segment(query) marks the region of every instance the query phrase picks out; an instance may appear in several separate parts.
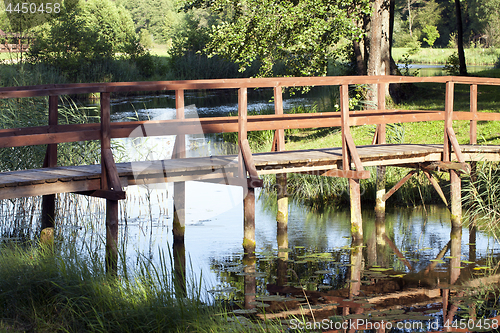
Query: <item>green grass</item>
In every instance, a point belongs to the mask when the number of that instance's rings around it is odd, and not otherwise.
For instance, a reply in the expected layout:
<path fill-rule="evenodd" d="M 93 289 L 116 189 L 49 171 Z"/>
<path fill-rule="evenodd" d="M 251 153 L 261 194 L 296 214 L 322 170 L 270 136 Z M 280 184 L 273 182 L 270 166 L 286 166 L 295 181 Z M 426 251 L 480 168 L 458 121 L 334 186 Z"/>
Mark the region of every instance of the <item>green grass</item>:
<path fill-rule="evenodd" d="M 133 276 L 122 274 L 118 277 L 109 275 L 105 272 L 104 264 L 94 252 L 85 253 L 81 248 L 67 251 L 71 244 L 59 244 L 54 248 L 62 250 L 57 252 L 35 245 L 24 247 L 3 244 L 0 248 L 0 332 L 7 332 L 215 332 L 279 332 L 283 330 L 280 324 L 259 322 L 253 323 L 244 318 L 235 317 L 222 306 L 203 303 L 200 296 L 199 281 L 191 281 L 188 285 L 187 297 L 176 296 L 175 287 L 172 282 L 170 269 L 164 263 L 173 260 L 162 254 L 161 267 L 156 267 L 142 255 L 137 263 L 138 267 Z"/>
<path fill-rule="evenodd" d="M 456 49 L 442 48 L 444 49 L 434 48 L 421 48 L 419 52 L 413 55 L 410 55 L 408 59 L 410 63 L 427 64 L 446 64 L 448 57 L 457 52 Z M 483 48 L 470 48 L 465 50 L 465 56 L 467 65 L 494 65 L 497 63 L 500 56 L 500 50 L 492 48 L 485 49 Z M 392 54 L 396 63 L 403 63 L 403 55 L 408 54 L 409 48 L 392 48 Z"/>
<path fill-rule="evenodd" d="M 289 175 L 288 192 L 295 198 L 304 202 L 313 207 L 323 208 L 329 205 L 340 207 L 345 206 L 349 199 L 345 180 L 336 178 L 310 176 L 306 175 Z M 444 121 L 430 121 L 424 122 L 395 124 L 387 124 L 387 143 L 442 144 L 444 139 Z M 341 147 L 341 135 L 340 128 L 319 128 L 290 131 L 286 136 L 286 150 L 296 150 L 335 147 Z M 388 200 L 387 205 L 414 206 L 431 203 L 441 203 L 440 198 L 424 176 L 422 174 L 413 177 Z M 395 109 L 418 110 L 444 110 L 445 88 L 443 84 L 426 84 L 414 84 L 411 89 L 414 94 L 404 102 L 390 107 Z M 478 96 L 478 110 L 482 112 L 500 112 L 500 106 L 498 99 L 500 88 L 489 86 L 480 86 Z M 500 122 L 490 121 L 482 121 L 477 124 L 478 144 L 500 144 Z M 364 145 L 371 144 L 375 127 L 374 125 L 352 126 L 351 131 L 354 140 L 357 145 Z M 469 85 L 455 85 L 454 111 L 469 111 Z M 369 204 L 373 204 L 375 199 L 375 177 L 376 171 L 372 167 L 370 179 L 361 181 L 363 195 L 362 199 Z M 453 127 L 460 144 L 469 144 L 470 140 L 469 128 L 471 124 L 467 121 L 453 121 Z M 386 188 L 391 188 L 410 170 L 402 168 L 388 167 L 386 177 Z M 444 194 L 449 190 L 448 175 L 444 173 L 438 174 Z M 500 77 L 500 70 L 496 69 L 480 73 L 481 76 Z M 271 176 L 268 182 L 271 186 L 275 183 Z"/>

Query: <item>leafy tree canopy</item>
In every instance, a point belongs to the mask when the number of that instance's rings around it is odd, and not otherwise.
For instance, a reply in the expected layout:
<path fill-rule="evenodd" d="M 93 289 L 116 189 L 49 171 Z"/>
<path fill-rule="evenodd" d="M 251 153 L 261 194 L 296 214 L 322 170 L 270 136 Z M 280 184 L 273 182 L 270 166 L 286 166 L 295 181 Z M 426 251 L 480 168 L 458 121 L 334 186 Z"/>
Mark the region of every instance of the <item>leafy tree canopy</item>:
<path fill-rule="evenodd" d="M 145 29 L 152 34 L 156 42 L 163 42 L 167 39 L 164 33 L 164 26 L 167 24 L 166 17 L 174 12 L 174 0 L 116 0 L 117 5 L 122 6 L 127 9 L 130 13 L 134 22 L 137 34 L 144 29 Z"/>
<path fill-rule="evenodd" d="M 303 76 L 326 75 L 328 60 L 338 58 L 344 50 L 336 46 L 342 39 L 355 40 L 361 38 L 364 33 L 356 24 L 358 18 L 370 12 L 370 0 L 295 0 L 289 1 L 267 0 L 196 0 L 183 7 L 187 9 L 194 7 L 207 7 L 219 16 L 220 23 L 211 27 L 210 38 L 206 50 L 210 56 L 219 55 L 236 62 L 242 72 L 256 61 L 260 62 L 260 75 L 265 76 L 272 75 L 273 66 L 280 61 L 284 64 L 289 75 Z"/>
<path fill-rule="evenodd" d="M 37 29 L 34 33 L 36 38 L 29 50 L 31 58 L 36 61 L 42 61 L 54 64 L 64 71 L 75 71 L 86 63 L 115 58 L 118 54 L 127 56 L 136 56 L 142 52 L 130 14 L 122 7 L 117 7 L 111 0 L 91 0 L 87 1 L 77 0 L 68 0 L 63 3 L 60 15 Z"/>

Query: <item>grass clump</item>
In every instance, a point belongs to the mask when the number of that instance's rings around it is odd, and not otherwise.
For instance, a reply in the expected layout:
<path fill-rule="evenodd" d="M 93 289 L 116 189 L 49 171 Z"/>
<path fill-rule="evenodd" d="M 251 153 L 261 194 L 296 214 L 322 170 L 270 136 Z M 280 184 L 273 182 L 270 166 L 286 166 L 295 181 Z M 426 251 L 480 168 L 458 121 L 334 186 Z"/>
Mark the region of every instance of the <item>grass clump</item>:
<path fill-rule="evenodd" d="M 489 232 L 498 230 L 500 226 L 500 171 L 498 162 L 480 162 L 476 164 L 474 176 L 467 179 L 464 188 L 464 195 L 463 199 L 468 208 L 465 216 L 469 223 L 474 224 L 481 229 Z M 493 235 L 498 239 L 498 232 Z"/>
<path fill-rule="evenodd" d="M 38 246 L 23 247 L 3 243 L 0 247 L 0 311 L 0 331 L 39 332 L 199 332 L 281 332 L 284 328 L 278 323 L 252 321 L 246 318 L 236 316 L 218 304 L 208 304 L 202 301 L 201 291 L 194 282 L 188 284 L 186 293 L 179 294 L 172 280 L 173 273 L 165 262 L 168 258 L 162 255 L 160 267 L 156 267 L 144 257 L 139 261 L 133 277 L 127 275 L 119 276 L 110 275 L 105 272 L 103 261 L 98 259 L 96 254 L 89 253 L 76 255 L 75 251 L 61 252 Z"/>
<path fill-rule="evenodd" d="M 53 332 L 57 331 L 76 332 L 90 331 L 95 332 L 170 332 L 193 331 L 195 327 L 210 327 L 211 323 L 210 317 L 215 311 L 202 303 L 197 293 L 187 298 L 176 298 L 172 285 L 169 281 L 169 274 L 164 267 L 159 270 L 153 268 L 146 262 L 142 262 L 138 274 L 132 279 L 114 277 L 106 274 L 103 263 L 91 256 L 85 259 L 60 253 L 56 255 L 46 249 L 35 247 L 24 249 L 5 245 L 1 247 L 0 268 L 0 313 L 2 313 L 2 327 L 9 330 L 22 331 Z"/>

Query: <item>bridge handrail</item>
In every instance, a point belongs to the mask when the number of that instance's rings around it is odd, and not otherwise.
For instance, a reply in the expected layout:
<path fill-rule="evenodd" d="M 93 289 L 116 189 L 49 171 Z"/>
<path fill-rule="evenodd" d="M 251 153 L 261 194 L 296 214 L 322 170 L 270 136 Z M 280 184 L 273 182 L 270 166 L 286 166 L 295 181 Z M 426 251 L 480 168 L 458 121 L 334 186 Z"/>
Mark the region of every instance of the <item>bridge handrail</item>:
<path fill-rule="evenodd" d="M 284 150 L 284 129 L 339 126 L 342 130 L 343 164 L 345 171 L 353 166 L 365 177 L 354 142 L 350 134 L 349 127 L 355 125 L 378 124 L 373 143 L 385 143 L 385 123 L 445 120 L 443 161 L 449 161 L 452 146 L 461 162 L 463 158 L 452 126 L 452 120 L 470 120 L 470 142 L 474 144 L 477 140 L 476 128 L 478 120 L 500 120 L 500 113 L 477 113 L 477 85 L 500 85 L 500 79 L 488 78 L 448 76 L 436 77 L 381 76 L 341 76 L 339 77 L 294 77 L 165 81 L 59 84 L 0 88 L 0 99 L 49 96 L 49 121 L 47 126 L 7 129 L 0 130 L 0 148 L 44 144 L 48 144 L 46 166 L 54 166 L 58 143 L 91 140 L 101 140 L 103 159 L 109 161 L 109 139 L 134 136 L 133 130 L 140 126 L 148 126 L 148 135 L 177 135 L 176 148 L 186 146 L 181 134 L 238 132 L 238 140 L 242 153 L 241 161 L 244 161 L 251 176 L 257 176 L 252 164 L 246 132 L 256 130 L 276 130 L 273 150 Z M 171 90 L 176 92 L 176 101 L 177 119 L 171 120 L 126 122 L 110 122 L 110 94 L 137 91 Z M 420 83 L 446 83 L 445 111 L 413 110 L 386 110 L 385 103 L 386 84 L 399 83 Z M 282 87 L 319 86 L 329 86 L 339 84 L 341 93 L 341 113 L 332 112 L 309 114 L 283 114 L 282 95 Z M 184 119 L 184 91 L 201 89 L 239 89 L 238 117 L 223 117 L 196 119 Z M 101 124 L 83 124 L 61 125 L 57 123 L 58 96 L 64 95 L 87 94 L 90 93 L 101 93 Z M 348 102 L 348 86 L 354 84 L 370 84 L 378 86 L 378 110 L 356 111 L 349 111 Z M 247 116 L 247 88 L 274 88 L 275 104 L 275 115 Z M 454 84 L 470 84 L 470 112 L 453 112 Z M 176 157 L 185 157 L 181 154 Z M 176 149 L 180 152 L 184 149 Z"/>

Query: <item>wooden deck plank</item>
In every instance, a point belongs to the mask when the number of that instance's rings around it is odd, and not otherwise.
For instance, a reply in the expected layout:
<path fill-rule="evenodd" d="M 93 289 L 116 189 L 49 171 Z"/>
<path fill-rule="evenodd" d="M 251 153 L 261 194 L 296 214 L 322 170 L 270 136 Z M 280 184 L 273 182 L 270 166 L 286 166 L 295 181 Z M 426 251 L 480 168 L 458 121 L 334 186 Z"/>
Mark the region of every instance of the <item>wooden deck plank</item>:
<path fill-rule="evenodd" d="M 238 164 L 237 154 L 225 156 L 198 157 L 179 159 L 117 163 L 117 169 L 123 186 L 146 183 L 211 179 L 221 179 L 227 176 L 231 177 L 237 172 Z M 99 189 L 101 169 L 100 165 L 88 165 L 84 166 L 67 166 L 37 169 L 0 173 L 0 199 L 56 193 L 91 190 Z M 338 169 L 342 159 L 340 147 L 293 151 L 270 152 L 253 154 L 254 161 L 259 175 L 287 172 L 317 172 Z M 423 162 L 440 161 L 443 145 L 404 144 L 399 145 L 387 144 L 377 145 L 356 146 L 364 167 L 380 165 L 400 165 Z M 483 160 L 500 161 L 500 146 L 461 145 L 460 148 L 467 161 L 479 161 Z M 456 160 L 456 155 L 452 152 L 452 160 Z"/>

